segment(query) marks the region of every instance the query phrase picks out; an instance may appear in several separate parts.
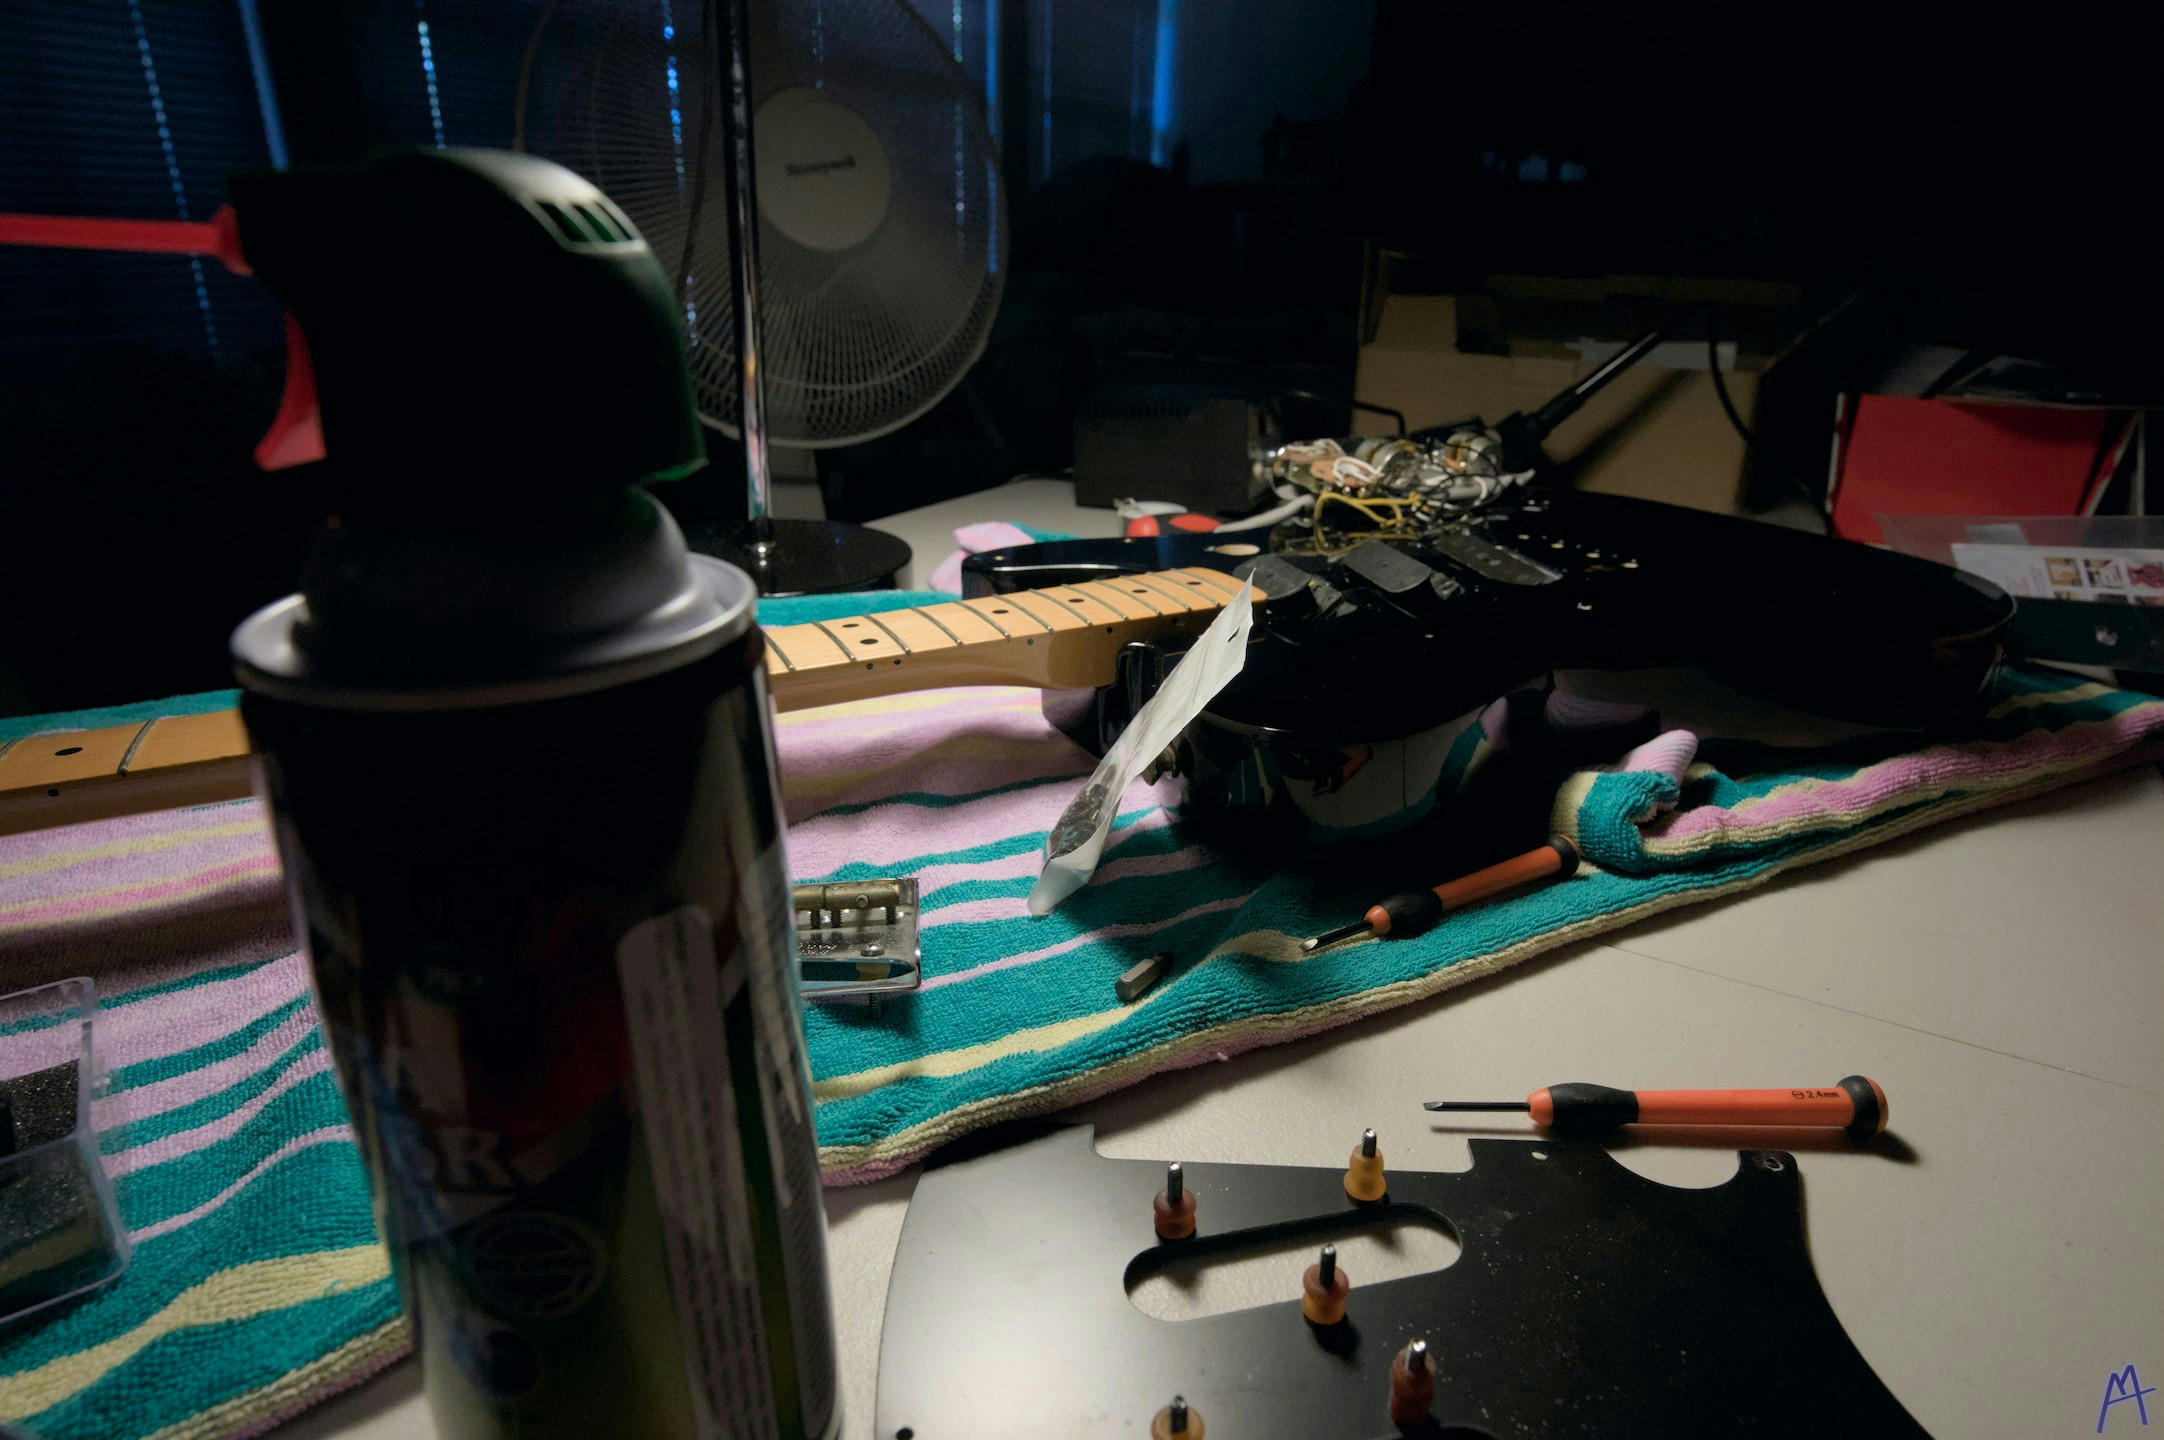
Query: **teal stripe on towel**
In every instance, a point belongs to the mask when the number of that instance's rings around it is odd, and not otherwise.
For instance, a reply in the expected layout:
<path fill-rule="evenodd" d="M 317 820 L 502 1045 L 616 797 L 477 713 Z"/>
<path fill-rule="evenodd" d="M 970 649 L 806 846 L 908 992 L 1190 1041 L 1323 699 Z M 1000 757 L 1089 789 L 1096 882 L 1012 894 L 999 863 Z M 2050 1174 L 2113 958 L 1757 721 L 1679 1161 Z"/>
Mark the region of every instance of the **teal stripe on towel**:
<path fill-rule="evenodd" d="M 345 1142 L 303 1150 L 270 1169 L 223 1206 L 189 1226 L 137 1244 L 124 1279 L 100 1293 L 96 1303 L 63 1309 L 39 1326 L 0 1338 L 0 1392 L 5 1390 L 6 1376 L 38 1367 L 59 1356 L 93 1347 L 138 1328 L 184 1291 L 233 1264 L 349 1248 L 370 1242 L 377 1235 L 364 1172 L 354 1146 Z M 148 1217 L 124 1204 L 124 1222 L 136 1229 Z"/>
<path fill-rule="evenodd" d="M 1150 953 L 1192 954 L 1210 944 L 1227 923 L 1227 912 L 1207 913 L 1142 935 L 1111 935 L 1087 944 L 1097 915 L 1163 921 L 1195 906 L 1197 890 L 1228 894 L 1227 881 L 1191 872 L 1113 882 L 1103 900 L 1071 918 L 1061 914 L 1046 921 L 1027 916 L 934 928 L 926 940 L 942 953 L 935 979 L 1084 938 L 1083 947 L 971 978 L 927 994 L 887 1000 L 885 1025 L 830 1032 L 825 1023 L 840 1011 L 816 1008 L 807 1024 L 815 1026 L 815 1073 L 827 1075 L 899 1062 L 921 1054 L 961 1049 L 999 1039 L 1018 1028 L 1041 1026 L 1099 1011 L 1116 1002 L 1111 987 L 1119 972 Z M 849 1041 L 825 1040 L 828 1034 L 848 1034 Z"/>
<path fill-rule="evenodd" d="M 266 964 L 289 958 L 296 952 L 289 951 L 285 954 L 197 971 L 182 979 L 137 987 L 115 996 L 100 995 L 100 1010 L 113 1009 L 203 986 L 219 981 L 239 978 L 262 968 Z M 254 806 L 254 801 L 233 801 L 224 804 Z"/>
<path fill-rule="evenodd" d="M 334 1078 L 325 1071 L 307 1077 L 269 1101 L 232 1133 L 170 1158 L 118 1176 L 115 1181 L 125 1219 L 131 1228 L 157 1221 L 205 1203 L 277 1149 L 286 1139 L 347 1124 L 346 1112 Z M 123 1152 L 108 1161 L 135 1158 Z"/>
<path fill-rule="evenodd" d="M 26 1426 L 43 1440 L 110 1440 L 117 1435 L 146 1436 L 180 1423 L 209 1408 L 274 1383 L 289 1373 L 381 1327 L 396 1312 L 397 1300 L 392 1281 L 387 1278 L 349 1292 L 333 1294 L 245 1320 L 185 1330 L 159 1338 L 98 1385 L 29 1419 Z"/>
<path fill-rule="evenodd" d="M 39 733 L 62 730 L 107 728 L 130 723 L 140 723 L 161 717 L 201 714 L 233 709 L 238 704 L 240 691 L 233 689 L 184 695 L 161 700 L 0 719 L 0 743 Z"/>
<path fill-rule="evenodd" d="M 294 1071 L 325 1049 L 321 1030 L 318 1026 L 295 1038 L 292 1044 L 250 1073 L 235 1078 L 233 1083 L 216 1092 L 101 1133 L 101 1146 L 107 1154 L 149 1144 L 212 1123 L 289 1080 Z M 310 1077 L 292 1086 L 297 1090 L 325 1077 Z"/>
<path fill-rule="evenodd" d="M 108 1090 L 113 1093 L 161 1082 L 243 1053 L 262 1038 L 303 1011 L 312 1010 L 313 1000 L 305 994 L 277 1007 L 255 1021 L 218 1039 L 169 1055 L 113 1069 L 108 1074 Z"/>
<path fill-rule="evenodd" d="M 802 876 L 806 881 L 834 881 L 877 878 L 900 874 L 916 874 L 932 866 L 980 863 L 1044 849 L 1047 831 L 1032 831 L 1002 837 L 977 844 L 947 850 L 928 852 L 899 861 L 872 863 L 851 861 L 823 873 Z M 1117 814 L 1107 856 L 1130 853 L 1130 849 L 1144 844 L 1148 837 L 1163 832 L 1151 831 L 1130 837 L 1122 835 L 1119 830 L 1155 812 L 1154 805 Z"/>

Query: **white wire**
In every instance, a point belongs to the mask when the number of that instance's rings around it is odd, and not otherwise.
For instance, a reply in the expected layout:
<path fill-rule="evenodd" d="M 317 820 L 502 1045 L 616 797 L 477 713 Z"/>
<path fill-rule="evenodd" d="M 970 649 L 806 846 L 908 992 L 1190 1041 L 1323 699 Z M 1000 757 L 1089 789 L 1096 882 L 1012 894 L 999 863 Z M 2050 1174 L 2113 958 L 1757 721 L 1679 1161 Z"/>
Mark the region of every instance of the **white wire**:
<path fill-rule="evenodd" d="M 1217 534 L 1263 528 L 1277 524 L 1300 513 L 1314 504 L 1313 495 L 1301 494 L 1279 505 L 1245 518 L 1219 525 L 1211 534 Z"/>

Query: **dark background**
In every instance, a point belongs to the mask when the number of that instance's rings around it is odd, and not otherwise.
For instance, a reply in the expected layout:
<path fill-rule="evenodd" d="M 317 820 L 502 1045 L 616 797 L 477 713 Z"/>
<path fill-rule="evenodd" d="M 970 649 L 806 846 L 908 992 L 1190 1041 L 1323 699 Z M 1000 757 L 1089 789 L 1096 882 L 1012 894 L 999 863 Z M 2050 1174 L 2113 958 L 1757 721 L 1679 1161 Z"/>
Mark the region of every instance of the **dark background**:
<path fill-rule="evenodd" d="M 919 0 L 918 11 L 953 48 L 999 135 L 1011 226 L 1006 297 L 986 357 L 948 400 L 895 436 L 819 457 L 830 514 L 864 519 L 1070 462 L 1075 404 L 1099 384 L 1168 377 L 1349 394 L 1365 264 L 1392 250 L 1400 283 L 1474 294 L 1492 274 L 1732 277 L 1795 283 L 1812 315 L 1846 304 L 1841 341 L 1802 359 L 1839 384 L 1920 343 L 2046 359 L 2115 394 L 2154 383 L 2158 286 L 2147 264 L 2160 161 L 2146 104 L 2158 49 L 2125 16 L 2061 6 L 2011 19 L 1980 11 L 1561 3 L 1472 5 L 1394 0 Z M 251 283 L 184 259 L 0 251 L 0 714 L 108 703 L 225 685 L 224 635 L 240 614 L 288 589 L 320 507 L 315 476 L 256 473 L 247 454 L 275 407 L 283 360 L 276 306 Z M 272 163 L 277 134 L 295 161 L 356 144 L 508 144 L 519 56 L 543 0 L 14 0 L 0 51 L 0 210 L 204 219 L 222 199 L 229 170 Z M 690 483 L 664 493 L 685 512 L 725 513 L 731 487 Z"/>

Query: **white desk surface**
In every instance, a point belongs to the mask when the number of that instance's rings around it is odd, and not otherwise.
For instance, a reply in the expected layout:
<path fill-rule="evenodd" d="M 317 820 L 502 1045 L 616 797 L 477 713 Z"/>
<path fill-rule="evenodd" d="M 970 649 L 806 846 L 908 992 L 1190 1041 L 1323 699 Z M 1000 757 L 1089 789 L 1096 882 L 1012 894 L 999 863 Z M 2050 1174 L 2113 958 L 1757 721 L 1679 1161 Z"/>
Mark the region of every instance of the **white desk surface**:
<path fill-rule="evenodd" d="M 1464 1129 L 1431 1124 L 1418 1102 L 1447 1095 L 1509 1096 L 1570 1078 L 1655 1087 L 1817 1084 L 1860 1071 L 1882 1082 L 1908 1159 L 1797 1142 L 1812 1255 L 1827 1296 L 1864 1356 L 1922 1424 L 1940 1437 L 2094 1435 L 2106 1377 L 2133 1363 L 2145 1384 L 2164 1386 L 2164 780 L 2153 765 L 1935 829 L 1791 876 L 1749 896 L 1675 912 L 1326 1036 L 1153 1080 L 1077 1111 L 1112 1156 L 1339 1166 L 1362 1126 L 1378 1129 L 1392 1167 L 1451 1169 L 1469 1165 Z M 870 1440 L 886 1281 L 915 1174 L 869 1186 L 828 1192 L 831 1269 L 846 1402 L 845 1440 Z M 952 548 L 948 531 L 971 520 L 1006 519 L 1082 534 L 1114 534 L 1110 511 L 1076 509 L 1064 483 L 1030 480 L 880 522 L 915 547 L 921 578 Z M 279 1433 L 346 1440 L 428 1440 L 435 1436 L 411 1361 Z M 1619 1158 L 1651 1178 L 1682 1185 L 1712 1185 L 1734 1170 L 1734 1148 L 1763 1138 L 1711 1135 L 1703 1146 L 1624 1146 Z M 2109 1413 L 2106 1435 L 2140 1431 L 2132 1405 Z"/>

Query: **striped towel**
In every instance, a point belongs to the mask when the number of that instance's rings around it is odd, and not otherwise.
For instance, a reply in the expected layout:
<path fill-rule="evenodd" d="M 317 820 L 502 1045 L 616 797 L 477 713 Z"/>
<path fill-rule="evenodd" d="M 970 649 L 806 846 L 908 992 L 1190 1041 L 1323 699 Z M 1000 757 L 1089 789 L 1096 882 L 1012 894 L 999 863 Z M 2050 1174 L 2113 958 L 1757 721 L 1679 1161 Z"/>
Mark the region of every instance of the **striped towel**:
<path fill-rule="evenodd" d="M 409 1343 L 360 1163 L 289 929 L 282 881 L 260 805 L 246 801 L 0 838 L 0 973 L 10 990 L 87 971 L 102 991 L 94 1032 L 109 1085 L 92 1112 L 134 1254 L 123 1276 L 88 1300 L 0 1333 L 0 1422 L 46 1440 L 253 1435 L 399 1358 Z"/>
<path fill-rule="evenodd" d="M 1043 722 L 1032 692 L 988 689 L 922 693 L 779 717 L 792 873 L 806 880 L 914 873 L 923 889 L 924 991 L 881 1008 L 813 1007 L 808 1023 L 824 1167 L 832 1184 L 886 1175 L 970 1128 L 1072 1104 L 1167 1070 L 1298 1037 L 1434 993 L 1560 944 L 1972 810 L 2123 766 L 2164 751 L 2164 703 L 2042 671 L 2008 671 L 1989 712 L 1962 743 L 1876 753 L 1758 754 L 1741 767 L 1687 735 L 1665 735 L 1608 770 L 1573 777 L 1558 796 L 1555 827 L 1576 836 L 1590 863 L 1572 882 L 1471 911 L 1426 936 L 1301 956 L 1296 941 L 1369 899 L 1190 844 L 1173 823 L 1174 781 L 1129 791 L 1095 882 L 1042 920 L 1024 910 L 1049 827 L 1093 762 Z M 246 801 L 0 839 L 0 969 L 9 989 L 88 971 L 107 997 L 100 1024 L 113 1085 L 98 1115 L 136 1257 L 121 1280 L 51 1322 L 0 1333 L 0 1419 L 52 1440 L 250 1435 L 385 1365 L 406 1345 L 360 1171 L 293 950 L 275 856 L 259 805 Z M 1111 980 L 1135 960 L 1163 949 L 1179 958 L 1174 974 L 1134 1006 L 1116 1003 Z M 770 602 L 762 618 L 787 624 L 921 597 Z M 78 726 L 116 723 L 108 713 L 70 718 Z"/>
<path fill-rule="evenodd" d="M 1370 903 L 1314 878 L 1213 852 L 1173 826 L 1177 782 L 1130 789 L 1094 881 L 1048 917 L 1030 918 L 1023 903 L 1042 864 L 1046 833 L 1093 762 L 1042 721 L 1034 694 L 1008 690 L 930 692 L 782 716 L 778 730 L 793 873 L 805 880 L 845 880 L 908 872 L 920 877 L 925 980 L 918 996 L 889 1002 L 880 1014 L 843 1006 L 812 1007 L 808 1022 L 823 1167 L 831 1184 L 870 1181 L 908 1166 L 934 1147 L 987 1124 L 1064 1108 L 1162 1072 L 1305 1036 L 1445 990 L 1547 950 L 1667 909 L 1751 889 L 1784 870 L 1845 854 L 1921 827 L 2164 754 L 2164 702 L 2047 671 L 2010 668 L 1998 676 L 1993 702 L 1961 741 L 1919 748 L 1915 736 L 1881 737 L 1815 753 L 1726 746 L 1750 768 L 1725 772 L 1688 732 L 1667 733 L 1603 772 L 1576 775 L 1558 793 L 1550 830 L 1576 839 L 1587 862 L 1574 880 L 1468 911 L 1420 938 L 1358 943 L 1304 957 L 1298 943 Z M 1175 956 L 1174 973 L 1132 1006 L 1116 1000 L 1114 978 L 1158 951 Z"/>

